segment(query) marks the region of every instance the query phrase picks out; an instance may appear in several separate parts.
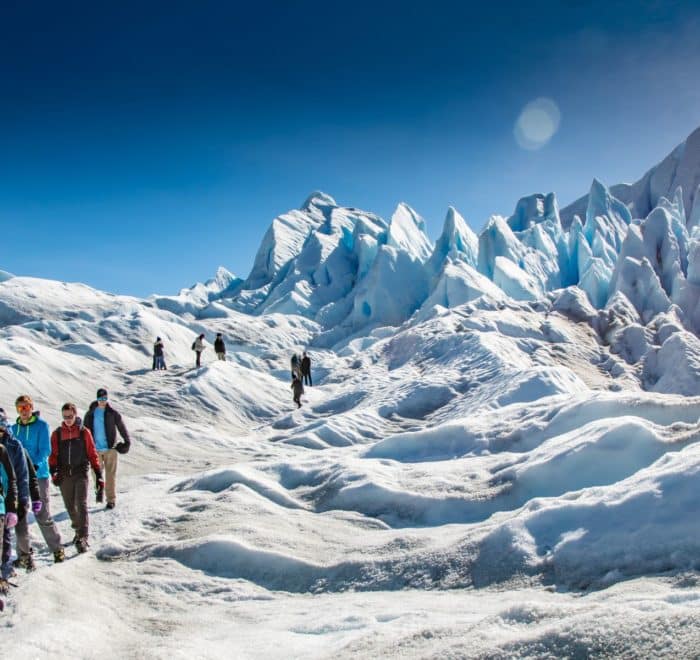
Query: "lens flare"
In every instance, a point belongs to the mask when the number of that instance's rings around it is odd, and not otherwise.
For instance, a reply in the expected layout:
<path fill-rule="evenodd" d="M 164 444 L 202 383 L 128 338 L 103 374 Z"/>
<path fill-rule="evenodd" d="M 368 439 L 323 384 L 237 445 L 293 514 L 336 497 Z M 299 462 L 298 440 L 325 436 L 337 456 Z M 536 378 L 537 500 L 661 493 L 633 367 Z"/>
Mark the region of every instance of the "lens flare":
<path fill-rule="evenodd" d="M 537 150 L 545 146 L 557 131 L 559 127 L 561 116 L 558 106 L 553 100 L 546 98 L 538 98 L 527 104 L 521 112 L 515 124 L 514 131 L 515 138 L 522 149 Z"/>

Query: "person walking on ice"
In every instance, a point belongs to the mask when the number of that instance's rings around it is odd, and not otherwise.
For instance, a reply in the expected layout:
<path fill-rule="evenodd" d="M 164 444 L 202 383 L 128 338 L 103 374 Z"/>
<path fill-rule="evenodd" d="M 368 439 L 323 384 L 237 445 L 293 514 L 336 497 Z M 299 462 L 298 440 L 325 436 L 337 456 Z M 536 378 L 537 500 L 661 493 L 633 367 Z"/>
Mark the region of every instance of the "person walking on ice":
<path fill-rule="evenodd" d="M 105 487 L 98 457 L 91 432 L 82 425 L 82 421 L 77 415 L 77 409 L 74 403 L 65 403 L 61 409 L 63 421 L 60 427 L 56 428 L 51 435 L 51 454 L 49 458 L 49 466 L 53 483 L 60 488 L 66 510 L 70 517 L 72 526 L 75 531 L 74 543 L 79 554 L 88 550 L 89 520 L 87 499 L 89 486 L 89 467 L 92 466 L 99 489 Z"/>
<path fill-rule="evenodd" d="M 300 369 L 302 377 L 303 384 L 306 385 L 312 386 L 311 371 L 311 361 L 309 356 L 304 351 L 301 362 Z"/>
<path fill-rule="evenodd" d="M 217 333 L 214 345 L 214 348 L 218 359 L 225 362 L 225 357 L 226 351 L 225 344 L 223 338 L 222 333 Z"/>
<path fill-rule="evenodd" d="M 304 392 L 303 382 L 299 378 L 297 374 L 294 374 L 292 382 L 291 387 L 293 391 L 293 399 L 299 409 L 301 406 L 301 397 Z"/>
<path fill-rule="evenodd" d="M 300 379 L 300 362 L 297 354 L 295 352 L 291 358 L 290 364 L 291 368 L 291 374 L 293 380 L 295 376 Z"/>
<path fill-rule="evenodd" d="M 114 509 L 116 502 L 116 478 L 119 454 L 126 454 L 130 448 L 131 440 L 121 415 L 108 403 L 108 394 L 106 388 L 98 388 L 96 395 L 96 400 L 92 402 L 84 418 L 84 425 L 92 434 L 100 462 L 100 466 L 106 481 L 106 509 Z M 98 489 L 96 493 L 96 502 L 101 503 L 104 498 L 104 493 Z M 121 442 L 117 442 L 117 430 L 121 438 Z"/>
<path fill-rule="evenodd" d="M 0 446 L 4 447 L 9 457 L 16 483 L 18 504 L 15 510 L 17 514 L 18 520 L 26 516 L 30 508 L 29 476 L 24 449 L 17 439 L 12 435 L 9 421 L 4 410 L 0 407 Z M 6 526 L 0 539 L 0 544 L 2 548 L 2 577 L 7 578 L 12 571 L 11 557 L 12 549 L 11 529 Z M 25 553 L 25 559 L 32 560 L 28 547 Z M 24 566 L 29 570 L 34 568 L 32 561 L 31 565 Z"/>
<path fill-rule="evenodd" d="M 40 417 L 40 412 L 35 410 L 32 398 L 25 393 L 17 397 L 15 405 L 18 416 L 11 428 L 13 434 L 26 450 L 35 469 L 38 484 L 41 506 L 35 501 L 32 502 L 32 510 L 40 531 L 47 545 L 53 554 L 55 563 L 63 561 L 64 555 L 61 538 L 58 528 L 51 515 L 50 503 L 49 479 L 50 475 L 48 460 L 51 450 L 49 423 Z M 25 550 L 31 554 L 31 549 L 26 550 L 31 541 L 26 519 L 19 521 L 16 531 L 17 537 L 18 555 L 21 559 Z M 26 545 L 23 539 L 26 533 Z"/>
<path fill-rule="evenodd" d="M 163 370 L 167 369 L 164 358 L 164 345 L 162 339 L 158 336 L 154 344 L 153 357 L 153 370 Z"/>
<path fill-rule="evenodd" d="M 16 481 L 13 467 L 8 453 L 4 446 L 0 444 L 0 537 L 4 536 L 5 529 L 10 530 L 16 525 L 18 520 L 17 511 L 18 506 Z M 8 583 L 3 576 L 0 580 L 0 595 L 8 592 Z M 0 611 L 4 607 L 4 603 L 0 598 Z"/>
<path fill-rule="evenodd" d="M 194 350 L 196 354 L 196 367 L 201 367 L 201 354 L 205 347 L 205 336 L 202 332 L 195 340 L 192 345 L 192 350 Z"/>

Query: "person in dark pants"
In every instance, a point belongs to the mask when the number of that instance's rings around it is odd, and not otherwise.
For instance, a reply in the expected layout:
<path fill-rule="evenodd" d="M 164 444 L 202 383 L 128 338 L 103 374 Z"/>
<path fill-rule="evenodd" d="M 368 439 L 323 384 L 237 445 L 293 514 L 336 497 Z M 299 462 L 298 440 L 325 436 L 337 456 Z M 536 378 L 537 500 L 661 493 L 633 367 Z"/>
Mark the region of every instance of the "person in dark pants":
<path fill-rule="evenodd" d="M 4 410 L 0 407 L 0 443 L 6 450 L 11 462 L 16 481 L 18 505 L 16 512 L 19 520 L 26 516 L 30 508 L 30 498 L 28 468 L 23 446 L 12 434 L 10 423 Z M 11 558 L 12 546 L 11 531 L 6 527 L 1 540 L 2 546 L 2 574 L 7 578 L 12 569 Z M 20 555 L 21 565 L 28 570 L 34 569 L 33 560 L 29 548 L 24 548 L 25 552 Z"/>
<path fill-rule="evenodd" d="M 194 350 L 196 354 L 196 367 L 201 367 L 201 355 L 205 347 L 205 336 L 202 332 L 192 344 L 192 350 Z"/>
<path fill-rule="evenodd" d="M 108 394 L 106 388 L 98 388 L 96 395 L 96 400 L 92 402 L 84 417 L 84 425 L 92 435 L 106 482 L 107 509 L 114 509 L 116 502 L 116 477 L 119 454 L 125 454 L 129 451 L 131 442 L 130 437 L 121 415 L 108 403 Z M 103 492 L 97 489 L 97 502 L 101 503 L 103 499 Z M 117 443 L 117 430 L 122 440 Z"/>
<path fill-rule="evenodd" d="M 154 344 L 153 359 L 153 370 L 163 370 L 167 369 L 164 358 L 164 345 L 162 339 L 158 336 Z"/>
<path fill-rule="evenodd" d="M 226 351 L 225 344 L 223 338 L 222 333 L 217 333 L 214 345 L 214 348 L 218 359 L 224 361 L 225 361 L 225 357 Z"/>
<path fill-rule="evenodd" d="M 304 392 L 303 384 L 296 374 L 294 374 L 291 386 L 293 390 L 293 399 L 299 409 L 301 406 L 301 396 Z"/>
<path fill-rule="evenodd" d="M 93 468 L 98 489 L 104 487 L 99 461 L 92 436 L 89 430 L 82 425 L 82 421 L 77 415 L 77 409 L 74 403 L 65 403 L 62 407 L 63 424 L 52 432 L 51 439 L 51 454 L 49 458 L 49 466 L 53 483 L 60 488 L 65 507 L 70 517 L 75 534 L 74 544 L 78 552 L 85 553 L 88 547 L 89 520 L 88 515 L 89 466 Z"/>
<path fill-rule="evenodd" d="M 5 530 L 9 530 L 16 525 L 18 520 L 17 511 L 18 506 L 16 481 L 13 467 L 8 453 L 4 446 L 0 444 L 0 537 L 4 536 Z M 0 577 L 0 595 L 8 592 L 8 583 L 4 577 Z M 0 599 L 0 611 L 5 604 Z"/>
<path fill-rule="evenodd" d="M 304 386 L 307 384 L 312 387 L 312 382 L 310 370 L 311 368 L 311 361 L 309 356 L 304 351 L 301 363 L 301 373 Z"/>

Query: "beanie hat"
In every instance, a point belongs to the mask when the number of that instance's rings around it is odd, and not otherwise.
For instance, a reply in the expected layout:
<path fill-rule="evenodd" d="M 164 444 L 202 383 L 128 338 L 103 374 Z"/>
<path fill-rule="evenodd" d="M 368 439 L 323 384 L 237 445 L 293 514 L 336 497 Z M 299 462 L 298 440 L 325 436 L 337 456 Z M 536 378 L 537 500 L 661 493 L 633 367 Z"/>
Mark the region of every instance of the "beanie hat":
<path fill-rule="evenodd" d="M 96 393 L 96 397 L 104 397 L 108 396 L 108 393 L 106 389 L 104 388 L 99 388 Z"/>

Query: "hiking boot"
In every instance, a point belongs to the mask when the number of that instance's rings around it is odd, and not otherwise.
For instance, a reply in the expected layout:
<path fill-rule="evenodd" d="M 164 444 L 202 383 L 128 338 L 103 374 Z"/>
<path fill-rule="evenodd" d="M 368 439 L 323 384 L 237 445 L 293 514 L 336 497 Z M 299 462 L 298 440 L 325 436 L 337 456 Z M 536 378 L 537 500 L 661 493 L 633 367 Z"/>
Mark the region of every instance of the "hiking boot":
<path fill-rule="evenodd" d="M 85 553 L 87 550 L 89 546 L 87 538 L 83 537 L 84 538 L 80 538 L 75 542 L 75 546 L 78 553 Z"/>
<path fill-rule="evenodd" d="M 65 557 L 65 553 L 63 548 L 60 548 L 53 552 L 54 559 L 54 563 L 60 563 L 64 561 Z"/>
<path fill-rule="evenodd" d="M 0 578 L 0 594 L 7 595 L 9 592 L 9 583 L 6 579 L 2 578 Z"/>
<path fill-rule="evenodd" d="M 26 554 L 24 553 L 14 561 L 13 564 L 16 568 L 24 568 L 27 572 L 35 570 L 35 565 L 32 553 Z"/>
<path fill-rule="evenodd" d="M 115 502 L 108 502 L 105 508 L 110 510 L 115 508 Z"/>

